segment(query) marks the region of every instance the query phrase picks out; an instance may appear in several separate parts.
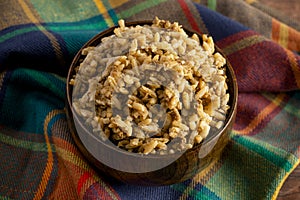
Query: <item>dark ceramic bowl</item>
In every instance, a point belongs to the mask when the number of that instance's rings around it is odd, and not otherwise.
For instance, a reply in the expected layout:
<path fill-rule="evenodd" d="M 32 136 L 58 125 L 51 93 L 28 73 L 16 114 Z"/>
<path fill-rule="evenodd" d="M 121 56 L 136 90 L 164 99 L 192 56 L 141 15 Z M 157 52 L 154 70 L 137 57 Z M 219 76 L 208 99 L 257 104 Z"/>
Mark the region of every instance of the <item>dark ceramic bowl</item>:
<path fill-rule="evenodd" d="M 93 135 L 80 121 L 76 115 L 72 111 L 72 96 L 73 86 L 68 83 L 76 72 L 75 68 L 81 63 L 84 57 L 81 53 L 84 48 L 91 46 L 96 46 L 100 43 L 102 38 L 112 35 L 115 27 L 111 27 L 97 35 L 89 41 L 79 50 L 72 63 L 69 70 L 67 80 L 67 118 L 71 133 L 74 140 L 79 149 L 87 159 L 103 173 L 126 183 L 144 185 L 167 185 L 177 183 L 192 178 L 195 174 L 200 173 L 221 157 L 224 148 L 227 144 L 229 140 L 229 135 L 234 122 L 237 108 L 237 102 L 238 90 L 236 78 L 233 70 L 227 59 L 226 69 L 228 92 L 230 96 L 229 103 L 230 108 L 227 113 L 224 127 L 217 132 L 209 135 L 203 142 L 186 151 L 182 154 L 159 155 L 151 154 L 146 156 L 141 154 L 131 153 L 120 149 L 113 145 L 109 145 Z M 152 21 L 139 21 L 137 22 L 126 23 L 126 26 L 152 24 Z M 155 168 L 156 164 L 160 164 L 163 163 L 165 167 Z M 220 53 L 226 58 L 219 48 L 215 47 L 216 51 Z M 186 33 L 191 36 L 194 33 L 185 29 Z M 113 163 L 113 167 L 106 163 Z M 141 172 L 141 166 L 143 169 L 148 168 Z"/>

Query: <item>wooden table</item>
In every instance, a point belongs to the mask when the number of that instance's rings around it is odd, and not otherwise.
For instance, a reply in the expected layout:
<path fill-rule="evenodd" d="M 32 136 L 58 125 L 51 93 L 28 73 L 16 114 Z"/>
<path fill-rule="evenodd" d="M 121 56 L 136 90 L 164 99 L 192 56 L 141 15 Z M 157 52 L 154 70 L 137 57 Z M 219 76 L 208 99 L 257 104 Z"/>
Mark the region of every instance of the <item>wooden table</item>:
<path fill-rule="evenodd" d="M 296 200 L 300 199 L 300 164 L 292 173 L 287 179 L 284 184 L 279 193 L 277 200 Z"/>

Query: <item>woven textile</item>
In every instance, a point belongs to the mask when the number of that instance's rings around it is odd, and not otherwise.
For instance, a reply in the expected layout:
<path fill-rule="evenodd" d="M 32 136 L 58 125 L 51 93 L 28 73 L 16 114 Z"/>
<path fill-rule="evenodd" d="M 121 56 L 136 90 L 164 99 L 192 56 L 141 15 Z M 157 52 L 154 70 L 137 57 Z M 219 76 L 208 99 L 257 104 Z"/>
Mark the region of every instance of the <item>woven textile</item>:
<path fill-rule="evenodd" d="M 124 200 L 145 199 L 165 200 L 170 199 L 275 199 L 285 179 L 299 163 L 300 153 L 300 41 L 299 24 L 289 19 L 275 17 L 276 12 L 268 10 L 256 1 L 228 0 L 189 1 L 179 0 L 136 1 L 122 0 L 88 0 L 84 1 L 64 0 L 0 0 L 0 159 L 0 199 L 120 199 Z M 238 112 L 230 140 L 221 159 L 215 163 L 204 173 L 182 183 L 160 187 L 150 187 L 129 185 L 112 180 L 93 168 L 85 159 L 75 145 L 70 135 L 66 120 L 65 109 L 65 78 L 71 61 L 81 46 L 100 31 L 117 24 L 118 19 L 122 18 L 129 21 L 153 18 L 155 16 L 177 22 L 200 33 L 209 33 L 228 57 L 235 71 L 239 87 Z"/>

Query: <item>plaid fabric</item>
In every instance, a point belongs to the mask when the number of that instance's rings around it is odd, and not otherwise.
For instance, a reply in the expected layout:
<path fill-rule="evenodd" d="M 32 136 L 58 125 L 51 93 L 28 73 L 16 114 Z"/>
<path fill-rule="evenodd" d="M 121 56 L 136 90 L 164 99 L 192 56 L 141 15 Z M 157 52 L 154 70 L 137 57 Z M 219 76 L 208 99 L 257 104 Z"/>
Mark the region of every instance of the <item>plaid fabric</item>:
<path fill-rule="evenodd" d="M 147 1 L 109 0 L 80 1 L 68 0 L 1 0 L 0 5 L 0 164 L 0 199 L 137 199 L 187 199 L 275 199 L 285 179 L 299 163 L 300 153 L 300 55 L 300 40 L 299 25 L 291 20 L 276 17 L 273 12 L 261 5 L 256 1 L 228 0 L 218 1 L 214 0 L 200 1 L 168 0 Z M 65 104 L 65 77 L 72 58 L 82 45 L 97 33 L 117 23 L 118 19 L 123 18 L 127 20 L 153 19 L 154 16 L 179 22 L 186 27 L 202 33 L 208 33 L 213 36 L 217 44 L 227 55 L 236 72 L 239 87 L 238 112 L 231 139 L 221 159 L 212 165 L 204 173 L 182 183 L 160 187 L 144 187 L 128 185 L 112 180 L 94 169 L 85 159 L 75 146 L 68 129 L 64 108 Z"/>

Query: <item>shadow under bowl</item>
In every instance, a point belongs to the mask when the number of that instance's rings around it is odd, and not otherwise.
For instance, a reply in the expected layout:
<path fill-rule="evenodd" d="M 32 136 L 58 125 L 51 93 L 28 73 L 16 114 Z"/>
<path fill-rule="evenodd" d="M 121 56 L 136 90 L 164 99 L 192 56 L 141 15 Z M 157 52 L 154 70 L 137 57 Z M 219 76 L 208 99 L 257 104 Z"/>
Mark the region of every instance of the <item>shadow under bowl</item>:
<path fill-rule="evenodd" d="M 181 154 L 156 155 L 154 154 L 144 155 L 135 153 L 131 153 L 120 149 L 114 145 L 105 142 L 98 138 L 86 128 L 74 113 L 72 105 L 72 96 L 73 86 L 69 84 L 70 81 L 76 73 L 76 69 L 85 57 L 82 53 L 83 49 L 90 46 L 96 46 L 101 43 L 102 38 L 112 35 L 115 27 L 111 27 L 95 36 L 82 47 L 74 58 L 69 70 L 67 80 L 67 100 L 66 104 L 67 112 L 67 119 L 71 134 L 76 144 L 87 160 L 104 174 L 126 183 L 142 185 L 152 185 L 156 186 L 163 185 L 168 185 L 181 182 L 193 177 L 198 173 L 202 172 L 219 159 L 222 154 L 224 148 L 227 144 L 229 140 L 229 135 L 233 125 L 236 115 L 238 90 L 236 78 L 232 67 L 226 57 L 219 48 L 215 46 L 216 51 L 223 55 L 227 60 L 226 67 L 226 71 L 228 90 L 230 96 L 228 104 L 230 107 L 227 113 L 224 127 L 219 131 L 209 135 L 203 142 L 197 145 Z M 135 22 L 126 23 L 126 26 L 130 26 L 152 24 L 152 21 L 139 21 Z M 191 36 L 194 32 L 185 29 L 186 33 Z"/>

